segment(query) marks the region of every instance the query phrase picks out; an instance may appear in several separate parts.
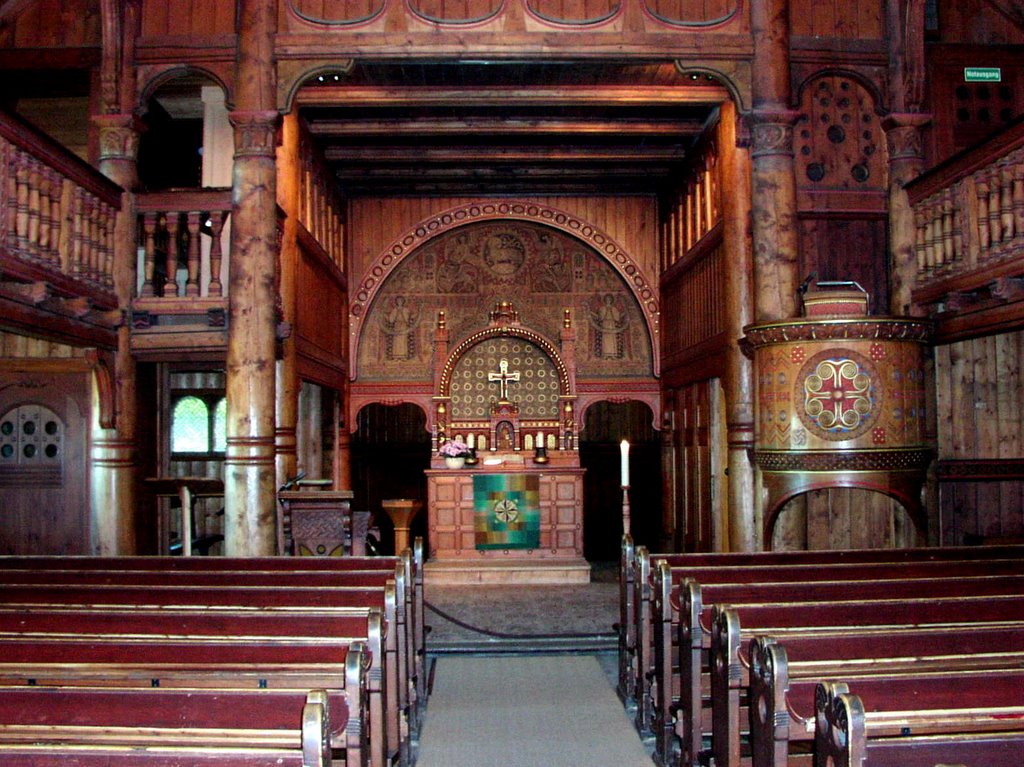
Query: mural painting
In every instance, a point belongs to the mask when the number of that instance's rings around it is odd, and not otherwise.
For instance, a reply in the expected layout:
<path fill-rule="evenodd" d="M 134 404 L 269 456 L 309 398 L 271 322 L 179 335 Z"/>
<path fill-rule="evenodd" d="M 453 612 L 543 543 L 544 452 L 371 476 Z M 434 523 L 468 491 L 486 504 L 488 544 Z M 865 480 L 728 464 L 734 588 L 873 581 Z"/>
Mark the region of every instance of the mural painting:
<path fill-rule="evenodd" d="M 556 229 L 521 221 L 488 221 L 466 225 L 432 239 L 405 260 L 388 279 L 371 307 L 359 347 L 359 376 L 362 381 L 429 379 L 434 327 L 438 311 L 444 310 L 453 341 L 486 326 L 488 309 L 501 300 L 514 300 L 522 323 L 552 339 L 559 339 L 565 308 L 571 309 L 577 334 L 578 375 L 588 377 L 649 377 L 652 373 L 650 342 L 641 310 L 630 291 L 610 264 L 584 243 Z"/>

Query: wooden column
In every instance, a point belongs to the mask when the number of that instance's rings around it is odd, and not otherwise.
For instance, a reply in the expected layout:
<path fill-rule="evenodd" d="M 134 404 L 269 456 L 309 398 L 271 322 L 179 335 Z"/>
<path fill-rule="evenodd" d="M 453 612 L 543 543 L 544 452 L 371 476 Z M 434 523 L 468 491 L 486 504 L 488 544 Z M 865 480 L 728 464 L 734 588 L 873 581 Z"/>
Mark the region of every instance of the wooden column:
<path fill-rule="evenodd" d="M 283 321 L 294 328 L 296 311 L 295 280 L 296 265 L 300 256 L 298 242 L 300 182 L 299 129 L 297 114 L 293 112 L 283 117 L 281 143 L 277 150 L 277 201 L 284 213 L 281 243 L 279 280 Z M 297 420 L 299 385 L 296 364 L 296 347 L 294 338 L 284 339 L 282 357 L 277 362 L 276 428 L 275 432 L 276 454 L 276 484 L 280 486 L 297 473 Z"/>
<path fill-rule="evenodd" d="M 229 556 L 273 555 L 276 547 L 275 427 L 275 379 L 277 228 L 275 151 L 274 68 L 272 57 L 275 3 L 271 0 L 240 0 L 236 110 L 230 114 L 235 136 L 228 315 L 229 319 L 226 376 L 227 412 L 227 446 L 225 458 L 225 554 Z"/>
<path fill-rule="evenodd" d="M 917 113 L 889 114 L 881 123 L 886 133 L 888 152 L 888 229 L 891 260 L 891 282 L 890 313 L 897 316 L 923 315 L 922 311 L 914 311 L 911 295 L 917 276 L 916 231 L 914 216 L 904 184 L 919 176 L 924 167 L 921 129 L 930 119 L 929 115 Z"/>
<path fill-rule="evenodd" d="M 137 537 L 137 466 L 138 398 L 135 361 L 130 350 L 130 324 L 125 321 L 118 327 L 117 346 L 113 359 L 114 399 L 114 424 L 96 424 L 91 444 L 90 519 L 90 554 L 102 556 L 120 556 L 140 553 Z M 136 217 L 134 191 L 138 186 L 137 162 L 138 134 L 135 118 L 130 114 L 104 114 L 92 118 L 99 129 L 99 170 L 125 190 L 115 229 L 113 278 L 119 307 L 127 318 L 135 291 L 136 274 Z"/>
<path fill-rule="evenodd" d="M 717 548 L 738 551 L 750 551 L 759 549 L 760 522 L 757 518 L 754 500 L 754 468 L 749 456 L 754 443 L 753 365 L 735 342 L 728 347 L 723 384 L 726 402 L 727 479 L 728 519 L 727 529 L 728 539 L 716 542 Z M 751 170 L 749 152 L 739 141 L 736 107 L 731 101 L 722 105 L 720 129 L 721 167 L 724 188 L 730 190 L 723 197 L 724 248 L 729 255 L 727 276 L 724 282 L 727 330 L 729 338 L 740 338 L 753 317 L 751 281 L 753 268 L 749 227 Z"/>
<path fill-rule="evenodd" d="M 754 49 L 752 136 L 752 226 L 754 263 L 755 317 L 758 321 L 791 317 L 797 314 L 797 290 L 801 277 L 798 272 L 798 240 L 796 222 L 796 192 L 792 134 L 798 113 L 790 109 L 789 4 L 787 0 L 752 0 L 751 7 Z"/>
<path fill-rule="evenodd" d="M 891 286 L 890 310 L 893 315 L 909 315 L 913 312 L 911 295 L 917 272 L 914 217 L 904 185 L 920 174 L 924 166 L 921 130 L 930 120 L 930 116 L 921 112 L 925 90 L 924 18 L 926 0 L 886 0 L 889 92 L 893 112 L 883 120 L 882 127 L 886 131 L 888 152 L 888 172 L 889 244 L 891 259 Z"/>

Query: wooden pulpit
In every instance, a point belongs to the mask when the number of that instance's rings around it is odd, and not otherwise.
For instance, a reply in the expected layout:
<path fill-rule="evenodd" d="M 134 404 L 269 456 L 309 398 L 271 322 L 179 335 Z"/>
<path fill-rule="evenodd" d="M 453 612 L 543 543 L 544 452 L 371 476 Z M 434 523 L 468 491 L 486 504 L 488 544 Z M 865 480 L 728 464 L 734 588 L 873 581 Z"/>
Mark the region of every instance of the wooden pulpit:
<path fill-rule="evenodd" d="M 277 533 L 278 553 L 282 555 L 303 556 L 340 556 L 352 554 L 353 540 L 351 501 L 354 493 L 350 490 L 298 490 L 278 492 L 279 503 Z"/>

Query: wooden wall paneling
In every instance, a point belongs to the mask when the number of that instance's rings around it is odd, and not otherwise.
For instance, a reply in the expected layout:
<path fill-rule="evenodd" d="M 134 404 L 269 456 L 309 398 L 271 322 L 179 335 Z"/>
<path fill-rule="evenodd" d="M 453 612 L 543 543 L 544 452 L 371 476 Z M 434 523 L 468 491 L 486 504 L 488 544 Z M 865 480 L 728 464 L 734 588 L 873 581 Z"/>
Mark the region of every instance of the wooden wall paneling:
<path fill-rule="evenodd" d="M 93 0 L 37 0 L 28 4 L 26 9 L 15 17 L 10 29 L 15 48 L 70 48 L 99 46 L 101 37 L 100 16 Z"/>
<path fill-rule="evenodd" d="M 996 9 L 995 4 L 982 0 L 939 0 L 938 5 L 939 30 L 942 41 L 980 44 L 1001 42 L 1016 43 L 1024 42 L 1024 33 Z"/>
<path fill-rule="evenodd" d="M 997 457 L 999 449 L 999 419 L 996 376 L 998 371 L 995 336 L 988 336 L 974 340 L 975 356 L 974 372 L 975 384 L 975 407 L 974 412 L 977 438 L 976 457 Z M 978 485 L 976 506 L 974 512 L 978 517 L 978 526 L 982 535 L 998 535 L 1000 508 L 1000 482 L 982 482 Z"/>
<path fill-rule="evenodd" d="M 141 37 L 155 37 L 168 34 L 172 9 L 171 4 L 166 0 L 144 0 L 141 15 Z"/>

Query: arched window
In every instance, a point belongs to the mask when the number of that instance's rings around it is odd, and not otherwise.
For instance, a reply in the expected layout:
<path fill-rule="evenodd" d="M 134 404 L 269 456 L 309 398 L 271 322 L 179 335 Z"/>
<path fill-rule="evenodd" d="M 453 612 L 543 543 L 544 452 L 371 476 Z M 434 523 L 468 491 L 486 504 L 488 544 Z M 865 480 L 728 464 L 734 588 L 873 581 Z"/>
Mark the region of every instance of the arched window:
<path fill-rule="evenodd" d="M 172 407 L 171 430 L 171 454 L 207 455 L 226 452 L 226 400 L 222 395 L 200 396 L 190 394 L 176 398 Z"/>

